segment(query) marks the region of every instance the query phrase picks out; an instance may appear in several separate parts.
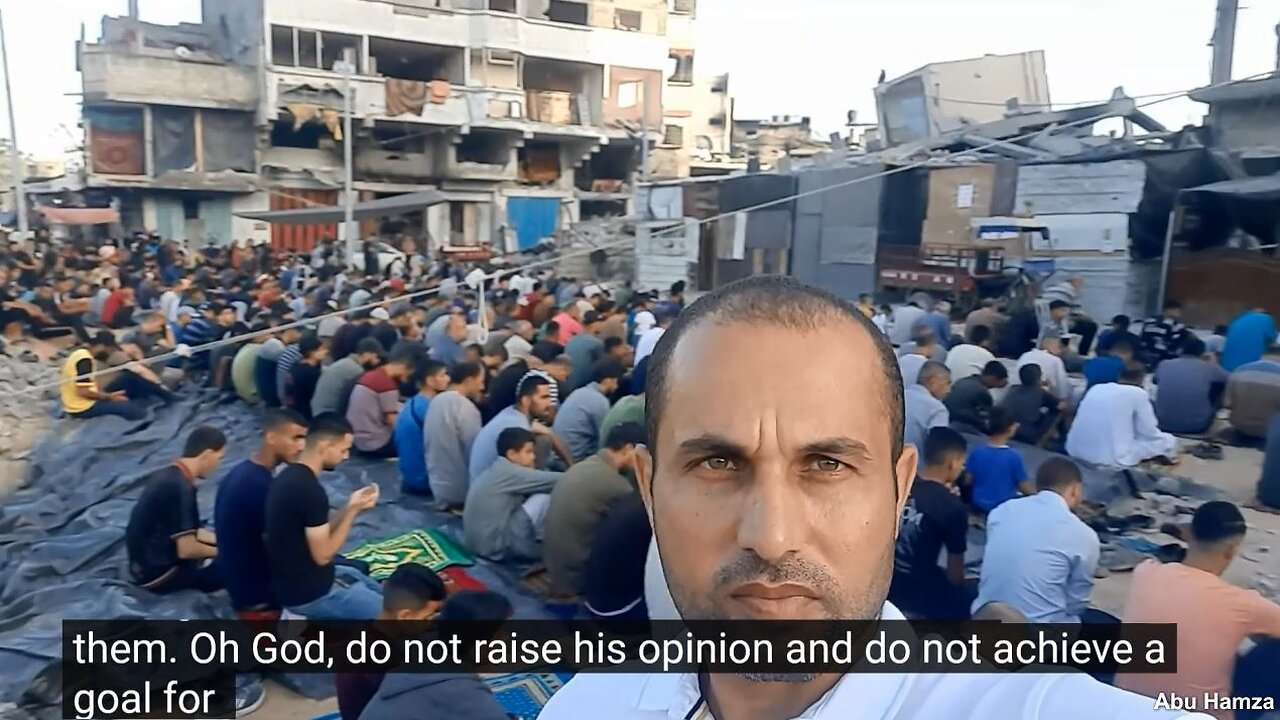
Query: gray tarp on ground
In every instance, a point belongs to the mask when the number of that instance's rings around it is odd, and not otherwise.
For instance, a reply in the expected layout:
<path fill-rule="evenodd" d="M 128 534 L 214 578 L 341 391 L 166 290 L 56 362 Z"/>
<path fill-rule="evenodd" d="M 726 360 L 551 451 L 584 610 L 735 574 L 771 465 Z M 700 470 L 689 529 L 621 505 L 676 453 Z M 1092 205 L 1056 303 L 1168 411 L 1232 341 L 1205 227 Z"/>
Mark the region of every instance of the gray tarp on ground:
<path fill-rule="evenodd" d="M 252 453 L 260 437 L 261 413 L 205 391 L 167 407 L 154 409 L 147 420 L 134 425 L 113 416 L 86 421 L 58 421 L 34 451 L 26 486 L 10 495 L 0 507 L 0 718 L 59 718 L 61 621 L 67 619 L 156 618 L 229 618 L 233 616 L 224 594 L 208 596 L 192 591 L 161 597 L 129 585 L 125 572 L 124 527 L 145 475 L 174 461 L 188 432 L 202 424 L 215 425 L 229 436 L 227 456 L 217 474 L 199 484 L 198 495 L 202 518 L 210 524 L 217 484 L 229 469 Z M 347 548 L 417 527 L 441 527 L 456 539 L 461 537 L 459 519 L 432 511 L 428 501 L 401 495 L 395 462 L 354 460 L 322 478 L 334 507 L 340 507 L 350 492 L 371 481 L 382 487 L 379 507 L 358 517 Z M 547 617 L 539 600 L 519 589 L 519 569 L 479 561 L 468 573 L 512 599 L 518 618 Z M 332 696 L 332 682 L 327 676 L 288 677 L 289 684 L 305 694 L 320 698 Z M 5 703 L 17 703 L 24 709 L 16 710 Z"/>

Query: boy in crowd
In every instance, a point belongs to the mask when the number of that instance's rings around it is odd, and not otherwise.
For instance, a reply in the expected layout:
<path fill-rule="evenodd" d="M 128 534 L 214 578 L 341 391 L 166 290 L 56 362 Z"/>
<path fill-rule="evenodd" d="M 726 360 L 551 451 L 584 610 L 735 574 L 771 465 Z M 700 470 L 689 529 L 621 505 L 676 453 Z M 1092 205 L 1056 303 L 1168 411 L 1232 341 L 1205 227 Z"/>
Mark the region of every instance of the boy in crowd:
<path fill-rule="evenodd" d="M 233 609 L 241 612 L 277 608 L 271 593 L 271 577 L 264 540 L 266 503 L 275 470 L 280 465 L 296 462 L 304 447 L 307 434 L 307 420 L 293 411 L 281 409 L 268 409 L 265 416 L 263 438 L 260 446 L 252 456 L 234 467 L 219 485 L 214 509 L 214 523 L 219 539 L 219 562 L 223 581 L 229 593 Z"/>
<path fill-rule="evenodd" d="M 953 384 L 944 402 L 949 412 L 952 425 L 966 432 L 983 433 L 987 432 L 990 417 L 993 406 L 992 389 L 1003 388 L 1008 385 L 1008 370 L 1002 362 L 993 359 L 984 366 L 979 374 L 967 376 Z"/>
<path fill-rule="evenodd" d="M 311 405 L 322 370 L 322 365 L 328 353 L 327 345 L 318 336 L 309 334 L 300 339 L 298 346 L 300 357 L 289 371 L 289 378 L 286 382 L 284 398 L 286 405 L 308 420 L 312 417 Z"/>
<path fill-rule="evenodd" d="M 196 482 L 212 474 L 221 462 L 226 444 L 226 437 L 217 428 L 202 426 L 195 429 L 186 439 L 181 457 L 172 464 L 152 474 L 146 481 L 144 490 L 131 512 L 125 534 L 130 578 L 137 586 L 162 594 L 189 589 L 212 593 L 224 586 L 216 560 L 218 552 L 216 536 L 202 527 L 197 504 Z"/>
<path fill-rule="evenodd" d="M 272 483 L 266 500 L 264 531 L 273 595 L 285 609 L 307 618 L 367 620 L 375 618 L 383 604 L 378 584 L 352 567 L 335 565 L 334 560 L 347 539 L 356 516 L 376 505 L 379 495 L 377 485 L 370 485 L 353 492 L 341 511 L 331 520 L 327 493 L 319 481 L 319 474 L 334 469 L 348 458 L 352 442 L 352 428 L 340 415 L 319 415 L 312 421 L 306 444 L 298 462 L 286 467 Z"/>
<path fill-rule="evenodd" d="M 989 513 L 998 506 L 1019 495 L 1031 495 L 1034 490 L 1029 480 L 1020 455 L 1008 445 L 1018 429 L 1018 424 L 1008 409 L 1001 407 L 993 409 L 989 421 L 990 436 L 986 444 L 975 449 L 968 458 L 966 468 L 972 477 L 972 502 L 975 508 L 983 513 Z"/>
<path fill-rule="evenodd" d="M 511 720 L 509 716 L 480 677 L 473 673 L 457 673 L 393 674 L 387 675 L 360 716 L 360 720 L 392 720 L 425 716 L 428 708 L 431 716 L 456 720 Z M 501 627 L 513 614 L 511 603 L 500 594 L 487 591 L 461 591 L 450 596 L 443 604 L 438 619 L 447 635 L 455 631 L 467 640 L 487 640 L 496 637 Z"/>
<path fill-rule="evenodd" d="M 534 433 L 524 428 L 511 427 L 502 431 L 497 440 L 498 459 L 471 482 L 463 512 L 464 534 L 467 546 L 479 556 L 496 561 L 535 561 L 540 559 L 544 522 L 550 502 L 550 494 L 563 473 L 542 471 L 535 469 Z"/>
<path fill-rule="evenodd" d="M 1008 389 L 999 407 L 1007 410 L 1018 427 L 1014 436 L 1018 441 L 1043 447 L 1050 439 L 1062 414 L 1062 403 L 1043 387 L 1042 370 L 1038 364 L 1027 364 L 1018 369 L 1020 384 Z"/>
<path fill-rule="evenodd" d="M 417 374 L 418 394 L 402 405 L 396 421 L 393 436 L 396 447 L 403 490 L 411 494 L 430 495 L 430 488 L 425 453 L 425 425 L 430 403 L 438 395 L 448 388 L 450 378 L 447 364 L 428 359 Z"/>
<path fill-rule="evenodd" d="M 893 577 L 888 598 L 909 617 L 927 620 L 963 620 L 969 618 L 970 606 L 976 596 L 976 588 L 965 581 L 965 553 L 967 548 L 968 510 L 958 497 L 956 483 L 964 471 L 967 447 L 964 437 L 951 428 L 937 427 L 929 430 L 923 450 L 923 466 L 911 488 L 910 495 L 904 508 L 895 550 Z M 939 556 L 945 546 L 947 553 L 947 564 L 945 570 L 939 565 Z"/>
<path fill-rule="evenodd" d="M 377 617 L 378 627 L 391 635 L 398 635 L 397 630 L 411 631 L 422 627 L 421 623 L 435 617 L 446 599 L 447 591 L 442 579 L 428 567 L 414 563 L 407 563 L 396 568 L 382 584 L 383 598 L 382 608 Z M 339 673 L 335 678 L 339 710 L 342 720 L 358 720 L 386 680 L 385 672 Z M 386 706 L 373 711 L 372 717 L 380 717 L 379 712 L 388 718 Z"/>

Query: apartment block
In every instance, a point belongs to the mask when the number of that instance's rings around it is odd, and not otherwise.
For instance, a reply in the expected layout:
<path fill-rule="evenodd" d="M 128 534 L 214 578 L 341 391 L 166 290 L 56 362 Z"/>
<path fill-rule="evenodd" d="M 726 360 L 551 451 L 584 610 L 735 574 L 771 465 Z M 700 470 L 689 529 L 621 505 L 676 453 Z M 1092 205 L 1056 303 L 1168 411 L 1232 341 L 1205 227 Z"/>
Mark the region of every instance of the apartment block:
<path fill-rule="evenodd" d="M 686 0 L 203 0 L 203 23 L 155 27 L 133 17 L 104 19 L 103 39 L 78 50 L 84 83 L 89 187 L 108 188 L 119 197 L 125 222 L 191 240 L 268 239 L 280 246 L 303 249 L 340 228 L 272 226 L 239 218 L 236 213 L 340 204 L 345 180 L 343 112 L 351 103 L 354 187 L 361 201 L 434 188 L 448 201 L 400 218 L 362 223 L 361 234 L 408 234 L 428 238 L 433 247 L 488 246 L 498 253 L 529 247 L 584 216 L 629 212 L 635 183 L 642 168 L 642 137 L 649 134 L 654 165 L 666 162 L 664 153 L 722 141 L 692 108 L 691 84 L 693 1 Z M 688 161 L 676 160 L 675 171 L 687 174 Z"/>

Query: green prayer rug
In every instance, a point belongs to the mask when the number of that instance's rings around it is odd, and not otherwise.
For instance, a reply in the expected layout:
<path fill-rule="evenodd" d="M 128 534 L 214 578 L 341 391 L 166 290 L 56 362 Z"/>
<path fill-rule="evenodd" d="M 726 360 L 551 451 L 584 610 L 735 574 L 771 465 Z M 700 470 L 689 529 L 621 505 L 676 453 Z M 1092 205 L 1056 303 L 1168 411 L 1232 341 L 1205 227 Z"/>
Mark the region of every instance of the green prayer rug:
<path fill-rule="evenodd" d="M 435 529 L 419 530 L 406 532 L 384 540 L 368 543 L 344 554 L 348 558 L 369 563 L 369 576 L 380 581 L 389 577 L 396 568 L 407 563 L 415 563 L 427 566 L 437 572 L 453 566 L 474 566 L 474 558 L 453 543 L 445 534 Z"/>

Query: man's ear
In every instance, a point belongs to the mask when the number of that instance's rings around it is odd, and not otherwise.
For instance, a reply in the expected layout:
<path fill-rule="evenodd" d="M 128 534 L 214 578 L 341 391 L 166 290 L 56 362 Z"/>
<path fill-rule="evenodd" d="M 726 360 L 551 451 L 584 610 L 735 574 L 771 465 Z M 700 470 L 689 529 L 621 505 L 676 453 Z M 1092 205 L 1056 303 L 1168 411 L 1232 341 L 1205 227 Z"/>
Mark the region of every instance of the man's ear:
<path fill-rule="evenodd" d="M 903 448 L 899 458 L 895 464 L 895 475 L 894 479 L 896 492 L 896 504 L 897 516 L 901 517 L 904 506 L 908 499 L 911 488 L 916 476 L 918 460 L 918 453 L 914 445 L 906 444 Z M 897 532 L 895 527 L 895 538 Z"/>
<path fill-rule="evenodd" d="M 651 527 L 653 524 L 654 514 L 652 489 L 654 465 L 652 456 L 649 449 L 646 445 L 637 445 L 635 449 L 636 456 L 634 469 L 640 496 L 645 505 Z"/>

